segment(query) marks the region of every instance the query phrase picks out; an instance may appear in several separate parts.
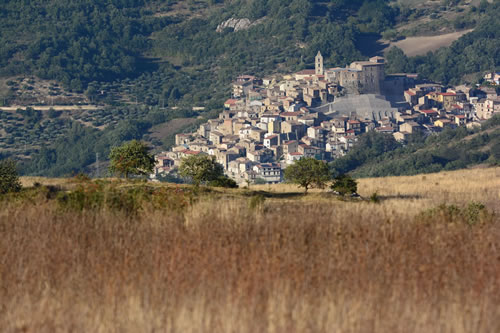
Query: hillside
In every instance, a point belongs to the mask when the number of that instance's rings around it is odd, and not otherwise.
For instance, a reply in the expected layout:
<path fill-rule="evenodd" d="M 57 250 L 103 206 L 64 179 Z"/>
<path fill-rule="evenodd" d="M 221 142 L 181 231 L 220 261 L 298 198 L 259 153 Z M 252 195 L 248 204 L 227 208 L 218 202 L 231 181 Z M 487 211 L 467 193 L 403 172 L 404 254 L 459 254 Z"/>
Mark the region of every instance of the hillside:
<path fill-rule="evenodd" d="M 325 66 L 341 66 L 362 58 L 363 40 L 380 38 L 380 34 L 431 14 L 429 9 L 416 11 L 390 1 L 319 1 L 297 0 L 174 1 L 142 0 L 126 1 L 108 0 L 92 1 L 58 1 L 29 2 L 5 1 L 0 6 L 0 103 L 9 106 L 22 102 L 48 106 L 69 102 L 96 105 L 96 110 L 81 112 L 66 111 L 50 117 L 45 111 L 28 119 L 20 114 L 3 114 L 0 132 L 0 155 L 21 158 L 26 163 L 23 172 L 42 175 L 68 175 L 88 168 L 95 160 L 96 153 L 106 157 L 110 146 L 134 138 L 147 140 L 158 151 L 169 146 L 172 133 L 162 138 L 151 134 L 151 128 L 175 118 L 199 117 L 208 119 L 218 113 L 224 100 L 230 95 L 230 83 L 239 74 L 265 75 L 278 72 L 291 72 L 312 66 L 314 56 L 319 49 L 325 57 Z M 455 69 L 462 62 L 442 63 L 439 57 L 401 59 L 399 54 L 388 54 L 391 71 L 417 71 L 421 74 L 444 82 L 457 81 L 465 74 L 495 68 L 497 59 L 494 54 L 478 55 L 480 48 L 472 47 L 466 57 L 482 59 Z M 472 26 L 494 18 L 499 6 L 497 2 L 477 9 Z M 479 30 L 472 39 L 464 39 L 461 45 L 481 43 L 489 31 Z M 84 146 L 72 141 L 75 131 Z M 496 36 L 490 49 L 495 49 Z"/>
<path fill-rule="evenodd" d="M 447 129 L 439 134 L 426 137 L 415 134 L 406 145 L 401 145 L 390 135 L 370 133 L 361 138 L 357 147 L 351 151 L 344 157 L 338 159 L 331 163 L 332 170 L 336 173 L 343 173 L 350 172 L 354 175 L 362 177 L 377 177 L 393 175 L 411 175 L 422 173 L 437 172 L 443 170 L 452 170 L 482 165 L 498 165 L 500 161 L 500 117 L 496 116 L 485 123 L 480 129 L 468 130 L 462 127 L 454 129 Z"/>
<path fill-rule="evenodd" d="M 244 332 L 432 332 L 437 327 L 448 332 L 497 332 L 500 328 L 500 263 L 498 256 L 500 172 L 499 167 L 432 174 L 424 176 L 361 179 L 359 187 L 363 197 L 378 191 L 378 203 L 367 200 L 340 200 L 334 195 L 317 190 L 305 196 L 300 190 L 282 185 L 251 189 L 206 189 L 194 194 L 191 188 L 172 185 L 104 180 L 35 180 L 52 186 L 37 185 L 13 196 L 0 196 L 0 216 L 2 265 L 0 271 L 0 330 L 35 332 L 71 331 L 76 332 L 118 331 L 123 332 L 163 331 Z"/>

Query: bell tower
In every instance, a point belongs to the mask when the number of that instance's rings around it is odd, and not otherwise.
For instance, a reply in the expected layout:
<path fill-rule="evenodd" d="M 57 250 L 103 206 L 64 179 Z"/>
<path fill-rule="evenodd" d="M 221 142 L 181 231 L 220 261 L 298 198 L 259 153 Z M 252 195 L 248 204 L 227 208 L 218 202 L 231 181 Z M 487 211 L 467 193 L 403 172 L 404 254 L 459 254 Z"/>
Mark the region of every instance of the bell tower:
<path fill-rule="evenodd" d="M 315 58 L 315 74 L 318 75 L 322 75 L 324 74 L 324 70 L 323 57 L 320 52 L 319 50 Z"/>

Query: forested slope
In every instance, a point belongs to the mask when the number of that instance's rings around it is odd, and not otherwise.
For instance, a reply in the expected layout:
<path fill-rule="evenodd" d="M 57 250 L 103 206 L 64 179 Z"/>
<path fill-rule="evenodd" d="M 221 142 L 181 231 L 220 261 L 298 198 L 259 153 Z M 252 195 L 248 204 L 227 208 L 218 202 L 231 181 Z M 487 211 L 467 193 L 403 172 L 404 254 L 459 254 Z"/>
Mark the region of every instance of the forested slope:
<path fill-rule="evenodd" d="M 392 135 L 371 132 L 361 136 L 359 143 L 347 155 L 332 162 L 330 166 L 332 171 L 337 174 L 348 172 L 360 177 L 377 177 L 395 175 L 410 175 L 459 169 L 481 164 L 492 165 L 500 164 L 500 115 L 489 120 L 479 129 L 469 130 L 463 127 L 452 129 L 447 129 L 438 134 L 428 136 L 418 135 L 413 135 L 406 146 L 395 141 Z"/>

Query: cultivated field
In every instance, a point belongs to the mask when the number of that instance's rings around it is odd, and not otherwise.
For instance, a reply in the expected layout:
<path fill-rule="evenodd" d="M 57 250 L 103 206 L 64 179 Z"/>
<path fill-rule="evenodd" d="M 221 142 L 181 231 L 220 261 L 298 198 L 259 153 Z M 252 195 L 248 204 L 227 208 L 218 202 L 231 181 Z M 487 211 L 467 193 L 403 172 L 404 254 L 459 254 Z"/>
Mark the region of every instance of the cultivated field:
<path fill-rule="evenodd" d="M 154 185 L 157 190 L 147 201 L 170 204 L 157 206 L 147 204 L 130 214 L 106 206 L 98 209 L 68 209 L 70 200 L 53 199 L 54 189 L 39 187 L 40 194 L 36 200 L 19 198 L 1 201 L 0 211 L 0 331 L 9 332 L 311 332 L 500 332 L 500 223 L 492 212 L 500 210 L 500 167 L 415 176 L 360 180 L 359 191 L 366 198 L 378 192 L 379 202 L 342 200 L 318 189 L 305 196 L 290 185 L 251 187 L 250 189 L 202 191 L 194 195 L 185 187 Z M 102 187 L 88 182 L 72 200 L 98 200 Z M 55 180 L 55 184 L 77 191 L 79 184 Z M 112 191 L 105 195 L 115 205 L 128 200 L 112 200 L 118 192 Z M 134 192 L 136 184 L 120 184 Z"/>

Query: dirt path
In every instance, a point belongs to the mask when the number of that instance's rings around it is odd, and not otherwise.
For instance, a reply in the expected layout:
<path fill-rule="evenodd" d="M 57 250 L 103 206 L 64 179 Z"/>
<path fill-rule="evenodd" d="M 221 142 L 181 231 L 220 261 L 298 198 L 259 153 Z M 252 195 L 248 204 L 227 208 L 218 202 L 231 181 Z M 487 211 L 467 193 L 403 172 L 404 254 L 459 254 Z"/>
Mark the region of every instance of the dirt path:
<path fill-rule="evenodd" d="M 36 110 L 43 111 L 47 111 L 52 108 L 56 111 L 66 111 L 83 110 L 81 111 L 88 110 L 96 110 L 101 108 L 103 108 L 95 105 L 56 105 L 52 106 L 29 106 Z M 24 109 L 28 106 L 12 106 L 8 107 L 0 107 L 0 111 L 6 111 L 13 112 L 20 108 Z"/>
<path fill-rule="evenodd" d="M 409 56 L 423 55 L 430 51 L 434 51 L 442 47 L 445 47 L 450 45 L 456 40 L 465 34 L 472 31 L 474 29 L 469 29 L 471 30 L 467 30 L 435 36 L 409 37 L 403 40 L 391 43 L 389 45 L 385 50 L 386 51 L 392 46 L 396 46 L 403 50 L 406 55 Z"/>

